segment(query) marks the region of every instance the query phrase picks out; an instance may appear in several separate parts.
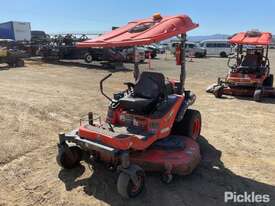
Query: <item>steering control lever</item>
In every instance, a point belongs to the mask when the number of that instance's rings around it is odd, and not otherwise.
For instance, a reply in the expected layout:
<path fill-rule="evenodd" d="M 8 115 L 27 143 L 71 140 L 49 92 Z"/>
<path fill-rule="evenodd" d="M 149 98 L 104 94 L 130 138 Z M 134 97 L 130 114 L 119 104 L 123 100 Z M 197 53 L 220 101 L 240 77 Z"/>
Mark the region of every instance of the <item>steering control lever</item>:
<path fill-rule="evenodd" d="M 108 78 L 112 76 L 111 72 L 110 74 L 109 74 L 103 78 L 100 82 L 100 90 L 101 94 L 105 97 L 110 101 L 112 102 L 112 99 L 104 93 L 103 88 L 103 82 L 108 79 Z"/>

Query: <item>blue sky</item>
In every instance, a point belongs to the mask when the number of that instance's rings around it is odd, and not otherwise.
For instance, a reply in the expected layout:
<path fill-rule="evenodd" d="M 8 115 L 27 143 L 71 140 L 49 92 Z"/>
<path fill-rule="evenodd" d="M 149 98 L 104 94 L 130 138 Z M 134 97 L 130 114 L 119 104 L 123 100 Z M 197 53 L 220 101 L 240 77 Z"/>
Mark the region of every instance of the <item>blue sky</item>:
<path fill-rule="evenodd" d="M 266 30 L 275 33 L 275 0 L 261 1 L 257 0 L 232 0 L 228 1 L 220 0 L 149 0 L 83 0 L 79 1 L 51 0 L 46 0 L 42 1 L 36 0 L 14 0 L 10 1 L 4 0 L 0 0 L 1 5 L 0 22 L 11 21 L 9 20 L 26 21 L 31 22 L 33 30 L 44 30 L 49 33 L 80 31 L 78 32 L 95 31 L 105 31 L 110 30 L 111 26 L 117 26 L 125 24 L 130 20 L 142 18 L 150 16 L 154 13 L 159 12 L 164 15 L 185 14 L 189 15 L 194 21 L 200 24 L 199 28 L 191 32 L 191 35 L 222 34 L 231 34 L 235 32 L 257 28 L 261 30 Z M 262 8 L 263 1 L 265 4 Z"/>

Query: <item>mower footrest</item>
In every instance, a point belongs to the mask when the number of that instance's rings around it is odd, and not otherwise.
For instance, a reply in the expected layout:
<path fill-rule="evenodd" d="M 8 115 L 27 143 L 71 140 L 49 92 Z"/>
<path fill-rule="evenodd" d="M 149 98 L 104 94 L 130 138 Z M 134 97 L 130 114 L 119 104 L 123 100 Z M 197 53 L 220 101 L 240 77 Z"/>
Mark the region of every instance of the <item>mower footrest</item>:
<path fill-rule="evenodd" d="M 116 132 L 114 132 L 104 129 L 100 128 L 90 125 L 84 125 L 85 129 L 96 132 L 96 133 L 111 137 L 112 138 L 126 138 L 133 135 L 137 138 L 141 140 L 145 140 L 149 137 L 153 135 L 155 135 L 151 132 L 147 132 L 142 130 L 142 129 L 134 127 L 114 127 L 114 130 L 116 130 Z"/>
<path fill-rule="evenodd" d="M 104 153 L 114 157 L 118 155 L 119 151 L 119 150 L 116 149 L 105 145 L 103 144 L 92 141 L 91 140 L 83 139 L 77 135 L 77 130 L 72 131 L 72 132 L 65 134 L 64 133 L 59 135 L 60 144 L 61 144 L 66 141 L 75 143 L 78 146 L 83 149 L 87 151 L 96 151 Z"/>

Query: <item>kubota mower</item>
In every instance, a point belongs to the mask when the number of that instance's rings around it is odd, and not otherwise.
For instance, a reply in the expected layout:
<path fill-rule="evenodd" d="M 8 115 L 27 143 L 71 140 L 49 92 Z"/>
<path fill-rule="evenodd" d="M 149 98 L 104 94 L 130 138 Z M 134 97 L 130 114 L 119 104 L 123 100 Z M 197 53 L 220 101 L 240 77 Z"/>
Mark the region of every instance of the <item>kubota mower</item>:
<path fill-rule="evenodd" d="M 200 112 L 189 108 L 195 101 L 195 95 L 190 91 L 185 90 L 184 86 L 185 78 L 185 50 L 186 32 L 197 27 L 188 16 L 173 16 L 163 17 L 156 15 L 152 18 L 130 22 L 129 24 L 97 38 L 79 43 L 79 47 L 100 47 L 132 46 L 143 45 L 169 38 L 176 35 L 181 35 L 181 46 L 180 61 L 181 69 L 179 81 L 165 79 L 163 73 L 151 72 L 142 72 L 139 76 L 139 68 L 135 65 L 136 83 L 124 82 L 128 89 L 114 94 L 112 98 L 105 94 L 103 88 L 104 81 L 112 75 L 110 73 L 100 81 L 100 92 L 110 101 L 106 121 L 102 122 L 100 117 L 90 111 L 86 120 L 81 120 L 80 127 L 66 134 L 60 134 L 59 139 L 57 161 L 61 167 L 70 169 L 78 165 L 81 160 L 94 159 L 107 163 L 110 168 L 115 169 L 119 172 L 117 187 L 119 194 L 125 197 L 135 197 L 143 190 L 145 182 L 145 171 L 153 171 L 162 173 L 162 180 L 167 183 L 172 181 L 172 174 L 185 175 L 190 174 L 200 161 L 200 153 L 199 146 L 196 142 L 201 130 L 201 117 Z"/>
<path fill-rule="evenodd" d="M 228 95 L 245 96 L 251 96 L 256 101 L 261 101 L 262 97 L 267 96 L 275 96 L 275 90 L 273 87 L 273 76 L 270 72 L 270 63 L 268 57 L 268 51 L 269 45 L 272 41 L 272 37 L 271 33 L 254 31 L 247 32 L 238 33 L 231 38 L 230 43 L 236 45 L 236 53 L 228 58 L 228 67 L 231 69 L 225 79 L 218 78 L 217 84 L 211 85 L 208 89 L 207 87 L 207 92 L 213 93 L 215 97 L 220 98 L 224 94 Z"/>

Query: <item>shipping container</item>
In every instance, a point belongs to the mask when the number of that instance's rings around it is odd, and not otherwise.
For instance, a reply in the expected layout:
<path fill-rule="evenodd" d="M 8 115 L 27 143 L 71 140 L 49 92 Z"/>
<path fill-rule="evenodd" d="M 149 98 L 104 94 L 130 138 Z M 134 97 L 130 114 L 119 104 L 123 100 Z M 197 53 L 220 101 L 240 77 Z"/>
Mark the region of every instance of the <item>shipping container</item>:
<path fill-rule="evenodd" d="M 11 22 L 0 23 L 0 38 L 9 39 L 11 39 L 17 41 L 30 41 L 31 39 L 31 27 L 30 23 L 26 22 L 22 22 L 10 21 Z"/>

